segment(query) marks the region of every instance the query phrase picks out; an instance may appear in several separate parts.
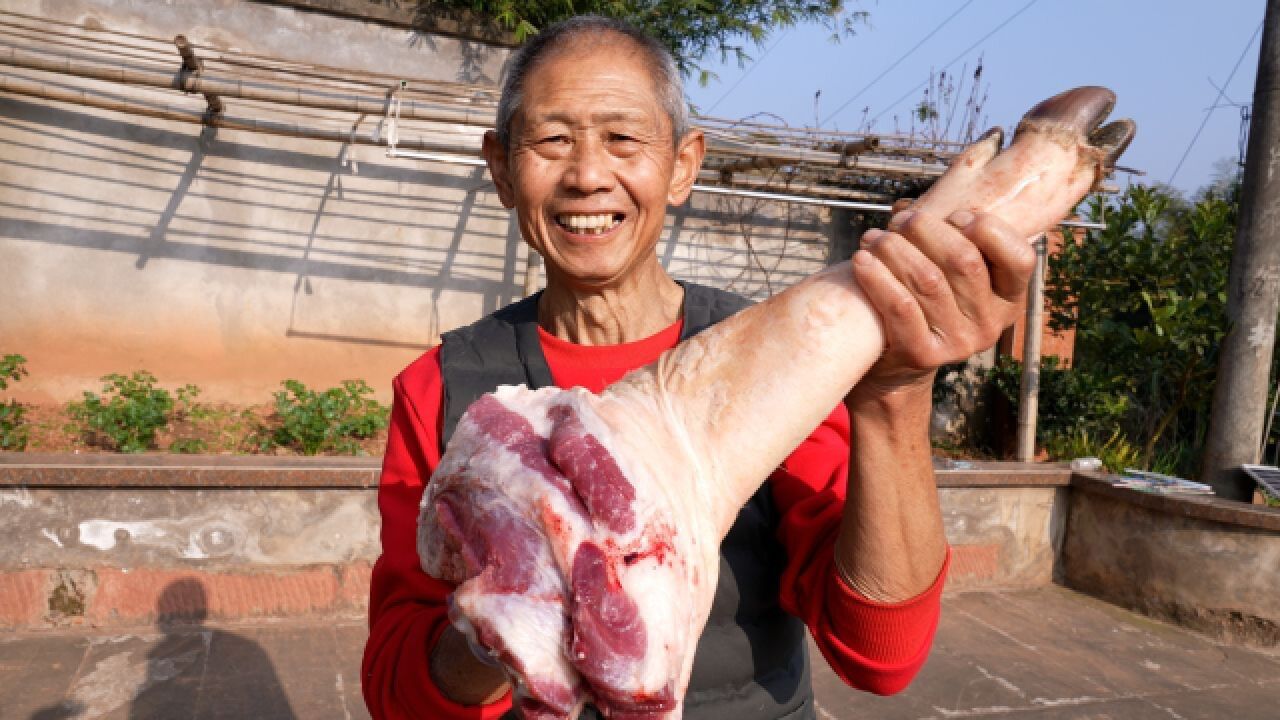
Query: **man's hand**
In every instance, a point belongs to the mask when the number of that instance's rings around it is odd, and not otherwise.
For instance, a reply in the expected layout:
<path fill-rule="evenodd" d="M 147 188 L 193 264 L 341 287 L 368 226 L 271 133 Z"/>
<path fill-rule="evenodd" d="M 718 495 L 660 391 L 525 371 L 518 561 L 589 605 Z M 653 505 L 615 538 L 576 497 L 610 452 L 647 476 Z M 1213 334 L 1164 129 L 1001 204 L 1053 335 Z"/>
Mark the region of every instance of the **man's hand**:
<path fill-rule="evenodd" d="M 934 584 L 946 555 L 946 543 L 932 466 L 929 432 L 932 382 L 938 366 L 959 361 L 994 344 L 1003 330 L 1017 317 L 1035 261 L 1034 249 L 996 216 L 958 212 L 945 219 L 905 210 L 891 219 L 888 231 L 868 230 L 852 263 L 857 281 L 882 318 L 887 342 L 887 351 L 845 400 L 851 415 L 853 441 L 847 499 L 835 550 L 835 567 L 850 587 L 874 601 L 899 602 L 916 596 Z"/>
<path fill-rule="evenodd" d="M 868 230 L 853 260 L 854 273 L 862 289 L 882 317 L 887 340 L 886 352 L 856 389 L 856 393 L 887 393 L 931 382 L 938 366 L 961 361 L 995 344 L 1002 331 L 1018 317 L 1035 263 L 1035 253 L 1026 238 L 1018 237 L 1010 226 L 994 215 L 959 211 L 944 219 L 906 209 L 891 218 L 888 231 Z"/>

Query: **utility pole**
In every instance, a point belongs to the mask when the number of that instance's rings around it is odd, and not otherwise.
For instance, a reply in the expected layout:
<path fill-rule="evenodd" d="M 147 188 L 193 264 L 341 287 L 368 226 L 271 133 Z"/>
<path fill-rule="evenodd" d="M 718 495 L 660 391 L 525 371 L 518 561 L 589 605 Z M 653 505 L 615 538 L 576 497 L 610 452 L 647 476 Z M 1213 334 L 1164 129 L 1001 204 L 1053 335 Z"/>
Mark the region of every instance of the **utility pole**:
<path fill-rule="evenodd" d="M 1240 212 L 1228 281 L 1228 332 L 1223 341 L 1200 479 L 1212 485 L 1217 496 L 1246 501 L 1252 497 L 1252 485 L 1238 466 L 1260 461 L 1280 290 L 1280 171 L 1280 96 L 1276 86 L 1280 79 L 1280 0 L 1267 0 L 1243 181 Z"/>

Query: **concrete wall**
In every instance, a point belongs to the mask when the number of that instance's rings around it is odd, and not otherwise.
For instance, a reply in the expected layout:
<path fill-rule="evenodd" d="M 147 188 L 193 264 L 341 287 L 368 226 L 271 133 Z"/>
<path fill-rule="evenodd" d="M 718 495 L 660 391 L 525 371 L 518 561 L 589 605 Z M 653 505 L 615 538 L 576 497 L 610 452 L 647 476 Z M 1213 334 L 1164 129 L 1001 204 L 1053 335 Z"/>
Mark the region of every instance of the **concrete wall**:
<path fill-rule="evenodd" d="M 32 374 L 17 387 L 16 398 L 31 402 L 65 401 L 97 386 L 100 375 L 147 368 L 169 386 L 196 383 L 209 401 L 265 402 L 285 377 L 328 386 L 350 377 L 365 378 L 387 400 L 392 376 L 451 328 L 473 321 L 522 295 L 526 249 L 483 170 L 387 157 L 377 149 L 175 123 L 0 93 L 0 353 L 22 353 Z M 507 53 L 504 48 L 343 17 L 244 0 L 163 3 L 143 0 L 11 0 L 5 8 L 77 24 L 167 39 L 180 32 L 201 45 L 413 78 L 492 83 Z M 673 274 L 762 297 L 822 267 L 827 256 L 829 219 L 815 210 L 706 196 L 672 215 L 658 255 Z M 203 109 L 202 97 L 151 93 L 4 66 L 0 73 L 137 99 L 163 97 L 163 102 Z M 260 108 L 254 116 L 351 129 L 355 117 L 303 109 L 290 113 Z M 366 118 L 357 128 L 368 133 L 381 118 Z M 228 99 L 229 108 L 245 113 L 249 104 Z"/>
<path fill-rule="evenodd" d="M 1280 644 L 1280 512 L 1223 501 L 1140 495 L 1111 488 L 1100 481 L 1084 482 L 1072 488 L 1069 522 L 1063 556 L 1064 580 L 1071 587 L 1135 610 L 1231 641 L 1270 647 Z"/>
<path fill-rule="evenodd" d="M 948 591 L 978 589 L 1033 587 L 1053 582 L 1066 508 L 1066 489 L 1061 487 L 1013 487 L 949 487 L 940 489 L 945 531 L 952 548 L 952 564 L 947 583 Z"/>
<path fill-rule="evenodd" d="M 82 623 L 104 626 L 149 625 L 163 612 L 172 613 L 173 589 L 199 584 L 211 620 L 364 613 L 370 570 L 380 551 L 376 487 L 377 459 L 197 458 L 150 456 L 86 458 L 0 454 L 0 511 L 7 519 L 0 538 L 0 629 L 53 627 Z M 1061 487 L 944 487 L 941 494 L 953 559 L 947 590 L 1029 587 L 1049 582 L 1052 572 L 1057 508 L 1061 509 Z"/>
<path fill-rule="evenodd" d="M 369 573 L 379 551 L 376 491 L 366 488 L 292 490 L 132 488 L 71 490 L 0 488 L 0 507 L 9 519 L 4 532 L 6 550 L 0 560 L 0 627 L 51 627 L 87 623 L 100 627 L 154 624 L 160 613 L 177 614 L 170 588 L 199 584 L 207 610 L 212 620 L 363 613 L 367 605 Z"/>

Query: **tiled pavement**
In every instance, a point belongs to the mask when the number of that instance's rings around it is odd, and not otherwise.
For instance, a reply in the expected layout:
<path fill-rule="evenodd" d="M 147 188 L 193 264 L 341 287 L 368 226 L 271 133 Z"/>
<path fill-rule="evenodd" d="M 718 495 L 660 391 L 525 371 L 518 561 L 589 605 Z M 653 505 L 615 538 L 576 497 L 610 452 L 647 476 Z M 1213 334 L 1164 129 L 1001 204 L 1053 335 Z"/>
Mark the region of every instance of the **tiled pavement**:
<path fill-rule="evenodd" d="M 816 657 L 815 682 L 820 720 L 947 718 L 1183 720 L 1259 720 L 1280 718 L 1280 655 L 1224 646 L 1057 587 L 1013 592 L 977 592 L 946 597 L 943 621 L 928 665 L 908 691 L 889 699 L 848 691 Z M 365 633 L 359 617 L 319 621 L 196 627 L 168 633 L 149 628 L 132 634 L 100 634 L 88 631 L 0 635 L 0 718 L 30 720 L 77 718 L 290 718 L 330 720 L 368 717 L 360 697 L 357 671 Z"/>

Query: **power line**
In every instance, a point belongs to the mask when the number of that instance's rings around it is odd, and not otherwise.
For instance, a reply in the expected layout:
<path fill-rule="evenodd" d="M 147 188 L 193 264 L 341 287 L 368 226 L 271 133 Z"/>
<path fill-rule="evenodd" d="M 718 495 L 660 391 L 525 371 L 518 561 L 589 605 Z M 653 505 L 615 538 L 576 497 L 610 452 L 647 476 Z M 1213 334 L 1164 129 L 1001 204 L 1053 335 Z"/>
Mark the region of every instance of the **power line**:
<path fill-rule="evenodd" d="M 1233 78 L 1243 61 L 1254 41 L 1262 31 L 1263 23 L 1260 22 L 1256 30 L 1244 47 L 1230 74 L 1222 87 L 1218 89 L 1218 93 L 1214 101 L 1206 111 L 1203 119 L 1169 178 L 1167 184 L 1171 185 L 1207 124 L 1211 116 L 1225 93 L 1225 88 L 1229 86 Z"/>
<path fill-rule="evenodd" d="M 922 46 L 953 19 L 968 7 L 975 0 L 969 0 L 935 27 L 918 42 L 854 95 L 843 103 L 822 120 L 821 125 L 824 125 L 831 120 L 846 107 L 863 94 Z"/>
<path fill-rule="evenodd" d="M 725 99 L 758 67 L 786 36 L 790 32 L 791 28 L 787 28 L 775 41 L 759 58 L 754 60 L 751 65 L 734 83 L 729 89 L 706 110 L 704 114 L 708 114 Z"/>
<path fill-rule="evenodd" d="M 981 38 L 963 51 L 945 65 L 942 69 L 944 72 L 988 39 L 1004 28 L 1019 16 L 1038 2 L 1040 0 L 1031 0 L 1027 4 L 1020 8 Z M 912 95 L 928 84 L 929 79 L 921 82 L 894 101 L 878 114 L 871 118 L 869 122 L 873 123 L 908 97 Z"/>

